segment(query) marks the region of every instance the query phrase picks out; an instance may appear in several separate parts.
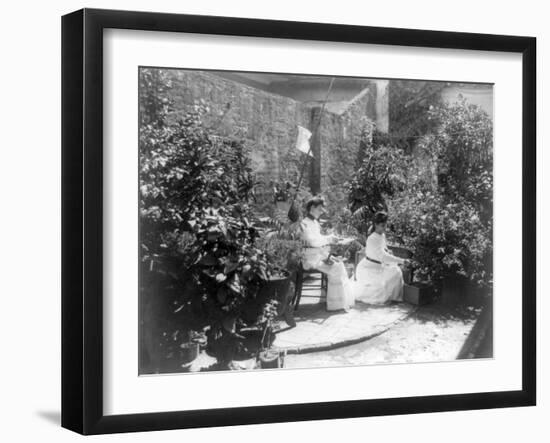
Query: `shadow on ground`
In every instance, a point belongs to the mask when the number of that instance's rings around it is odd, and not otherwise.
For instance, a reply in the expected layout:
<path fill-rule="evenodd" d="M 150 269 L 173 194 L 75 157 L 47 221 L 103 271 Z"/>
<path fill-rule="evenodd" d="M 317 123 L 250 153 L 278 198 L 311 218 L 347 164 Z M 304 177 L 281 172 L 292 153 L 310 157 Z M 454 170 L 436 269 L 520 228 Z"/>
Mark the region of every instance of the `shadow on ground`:
<path fill-rule="evenodd" d="M 419 307 L 415 312 L 411 314 L 411 318 L 421 323 L 429 322 L 438 325 L 442 325 L 451 321 L 467 323 L 477 319 L 488 303 L 488 297 L 479 295 L 478 297 L 458 297 L 451 300 L 446 300 L 439 298 L 432 304 Z"/>
<path fill-rule="evenodd" d="M 307 321 L 321 325 L 336 314 L 345 312 L 344 310 L 336 311 L 327 311 L 324 304 L 310 304 L 300 306 L 299 310 L 295 312 L 294 317 L 296 321 Z M 358 302 L 353 307 L 353 311 L 363 312 L 384 311 L 391 310 L 391 306 L 385 305 L 370 305 Z M 395 305 L 395 309 L 397 309 L 397 305 Z"/>

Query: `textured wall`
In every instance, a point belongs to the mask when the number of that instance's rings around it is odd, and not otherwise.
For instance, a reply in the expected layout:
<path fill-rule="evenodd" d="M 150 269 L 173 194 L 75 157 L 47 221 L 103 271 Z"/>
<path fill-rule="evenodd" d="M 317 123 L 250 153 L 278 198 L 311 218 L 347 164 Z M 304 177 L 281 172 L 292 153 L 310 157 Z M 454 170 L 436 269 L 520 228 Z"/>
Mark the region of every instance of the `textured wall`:
<path fill-rule="evenodd" d="M 340 114 L 326 113 L 320 128 L 321 142 L 321 188 L 324 190 L 331 186 L 339 185 L 349 180 L 355 172 L 357 153 L 361 131 L 370 113 L 370 109 L 374 105 L 375 93 L 372 89 L 368 87 Z"/>
<path fill-rule="evenodd" d="M 174 101 L 177 112 L 183 112 L 198 100 L 203 99 L 210 108 L 210 114 L 206 119 L 206 124 L 212 127 L 213 132 L 225 136 L 235 136 L 243 138 L 251 148 L 251 155 L 255 171 L 260 179 L 266 182 L 292 179 L 297 173 L 298 163 L 302 155 L 294 149 L 298 125 L 309 126 L 309 111 L 299 103 L 289 98 L 271 94 L 264 91 L 222 78 L 206 72 L 178 70 L 170 70 L 173 88 L 170 94 Z"/>
<path fill-rule="evenodd" d="M 177 113 L 181 113 L 193 105 L 196 100 L 203 99 L 210 110 L 205 122 L 214 132 L 224 136 L 232 135 L 242 137 L 251 148 L 251 156 L 257 176 L 267 184 L 270 180 L 279 181 L 289 180 L 295 181 L 304 155 L 295 149 L 297 124 L 313 130 L 318 120 L 312 117 L 314 110 L 309 106 L 293 99 L 274 94 L 202 71 L 168 70 L 173 86 L 171 93 Z M 340 113 L 325 111 L 320 129 L 319 141 L 322 159 L 316 164 L 320 175 L 320 187 L 323 192 L 327 186 L 343 183 L 350 178 L 354 170 L 360 130 L 365 118 L 375 112 L 376 90 L 373 84 L 359 95 Z M 308 186 L 310 180 L 307 174 L 303 185 Z"/>

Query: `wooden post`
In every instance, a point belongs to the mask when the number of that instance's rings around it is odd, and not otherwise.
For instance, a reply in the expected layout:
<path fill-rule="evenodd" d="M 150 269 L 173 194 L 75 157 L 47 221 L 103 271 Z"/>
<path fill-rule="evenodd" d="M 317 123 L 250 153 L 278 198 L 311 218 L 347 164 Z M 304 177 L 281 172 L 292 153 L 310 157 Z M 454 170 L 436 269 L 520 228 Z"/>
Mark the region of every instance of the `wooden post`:
<path fill-rule="evenodd" d="M 317 123 L 318 130 L 314 131 L 310 140 L 310 146 L 313 157 L 310 161 L 310 171 L 309 182 L 311 193 L 314 195 L 321 193 L 321 123 L 319 119 L 322 118 L 321 107 L 314 107 L 311 111 L 311 123 L 310 127 L 314 127 Z"/>

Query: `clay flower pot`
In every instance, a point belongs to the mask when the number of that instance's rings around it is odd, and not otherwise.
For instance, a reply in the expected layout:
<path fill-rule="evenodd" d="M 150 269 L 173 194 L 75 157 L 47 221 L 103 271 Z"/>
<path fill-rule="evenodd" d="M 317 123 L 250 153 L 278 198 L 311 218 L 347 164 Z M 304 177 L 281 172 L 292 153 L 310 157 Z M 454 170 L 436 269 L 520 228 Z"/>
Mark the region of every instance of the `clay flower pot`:
<path fill-rule="evenodd" d="M 283 367 L 283 363 L 279 353 L 280 352 L 269 349 L 262 351 L 259 355 L 259 360 L 260 368 L 265 369 L 270 369 L 279 368 Z"/>

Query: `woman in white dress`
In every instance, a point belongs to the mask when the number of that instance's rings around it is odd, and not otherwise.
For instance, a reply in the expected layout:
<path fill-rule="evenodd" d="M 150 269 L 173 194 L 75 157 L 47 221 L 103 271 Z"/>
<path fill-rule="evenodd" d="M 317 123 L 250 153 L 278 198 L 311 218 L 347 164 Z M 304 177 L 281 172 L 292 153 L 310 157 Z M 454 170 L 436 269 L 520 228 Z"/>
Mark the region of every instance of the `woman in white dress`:
<path fill-rule="evenodd" d="M 388 215 L 382 211 L 375 214 L 371 234 L 368 236 L 365 249 L 365 257 L 358 263 L 356 271 L 356 281 L 354 285 L 354 291 L 356 300 L 370 304 L 383 304 L 392 301 L 401 301 L 403 298 L 403 287 L 404 283 L 401 269 L 398 265 L 406 265 L 407 261 L 393 255 L 389 253 L 387 246 L 385 233 Z"/>
<path fill-rule="evenodd" d="M 302 265 L 304 269 L 315 269 L 320 271 L 327 275 L 327 311 L 344 310 L 350 309 L 354 305 L 353 292 L 344 263 L 334 257 L 330 257 L 330 250 L 329 245 L 335 241 L 337 237 L 330 235 L 322 235 L 318 219 L 324 212 L 324 199 L 316 197 L 307 202 L 306 208 L 307 215 L 301 223 L 302 239 L 304 243 Z"/>

